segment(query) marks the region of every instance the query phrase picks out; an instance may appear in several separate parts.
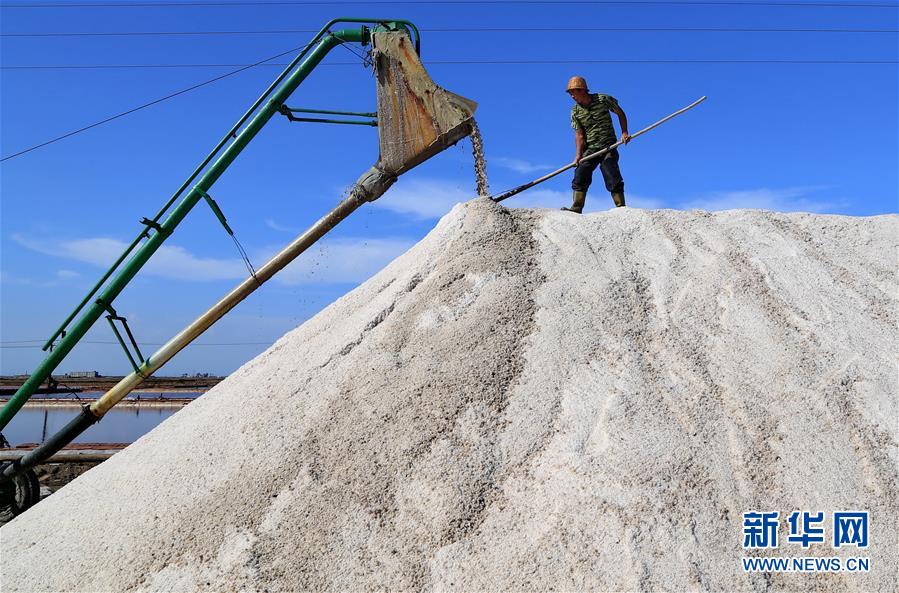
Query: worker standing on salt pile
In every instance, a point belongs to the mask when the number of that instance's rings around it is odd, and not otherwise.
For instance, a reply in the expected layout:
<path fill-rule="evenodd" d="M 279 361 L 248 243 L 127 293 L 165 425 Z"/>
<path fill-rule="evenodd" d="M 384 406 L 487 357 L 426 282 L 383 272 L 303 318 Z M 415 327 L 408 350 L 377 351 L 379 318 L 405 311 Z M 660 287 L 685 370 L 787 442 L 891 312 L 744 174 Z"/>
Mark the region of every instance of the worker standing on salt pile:
<path fill-rule="evenodd" d="M 573 195 L 573 203 L 571 207 L 561 209 L 577 213 L 582 213 L 588 189 L 591 184 L 594 170 L 599 166 L 603 176 L 606 188 L 610 192 L 616 207 L 625 207 L 624 184 L 618 164 L 619 156 L 617 149 L 613 149 L 603 156 L 581 162 L 582 157 L 604 149 L 616 143 L 617 139 L 610 112 L 614 112 L 618 117 L 622 133 L 620 141 L 627 143 L 630 139 L 626 115 L 614 97 L 599 93 L 590 93 L 585 79 L 580 76 L 572 76 L 568 82 L 566 90 L 576 103 L 571 110 L 571 125 L 575 131 L 576 153 L 575 161 L 577 165 L 572 183 Z"/>

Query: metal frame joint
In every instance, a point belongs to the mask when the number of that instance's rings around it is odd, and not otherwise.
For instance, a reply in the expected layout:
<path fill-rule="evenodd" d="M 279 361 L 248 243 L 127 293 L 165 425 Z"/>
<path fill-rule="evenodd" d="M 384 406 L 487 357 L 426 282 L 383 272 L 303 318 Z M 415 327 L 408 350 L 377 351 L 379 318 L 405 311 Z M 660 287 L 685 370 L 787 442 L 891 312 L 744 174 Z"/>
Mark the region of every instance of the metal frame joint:
<path fill-rule="evenodd" d="M 141 365 L 145 363 L 145 359 L 141 352 L 134 336 L 127 322 L 127 319 L 117 314 L 116 310 L 108 303 L 101 298 L 96 300 L 96 304 L 103 308 L 107 313 L 106 318 L 120 345 L 123 349 L 134 371 L 141 375 L 140 366 L 136 361 L 117 326 L 114 321 L 119 321 L 124 329 L 130 343 Z"/>

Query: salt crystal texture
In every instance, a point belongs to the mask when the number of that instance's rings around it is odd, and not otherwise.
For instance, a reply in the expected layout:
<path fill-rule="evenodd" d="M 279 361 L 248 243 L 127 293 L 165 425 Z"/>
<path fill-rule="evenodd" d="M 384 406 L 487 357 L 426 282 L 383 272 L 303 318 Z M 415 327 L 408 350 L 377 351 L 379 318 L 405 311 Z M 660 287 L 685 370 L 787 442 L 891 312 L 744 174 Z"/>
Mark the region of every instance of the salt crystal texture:
<path fill-rule="evenodd" d="M 575 591 L 897 591 L 899 494 L 895 355 L 897 348 L 897 216 L 851 217 L 741 210 L 722 212 L 620 209 L 583 216 L 547 210 L 509 210 L 483 199 L 456 206 L 425 239 L 357 289 L 337 301 L 128 448 L 0 529 L 3 591 L 289 591 L 300 590 Z M 869 510 L 871 547 L 865 550 L 787 544 L 782 525 L 780 549 L 748 554 L 742 548 L 742 512 Z M 871 557 L 870 574 L 743 574 L 739 557 L 751 555 Z"/>

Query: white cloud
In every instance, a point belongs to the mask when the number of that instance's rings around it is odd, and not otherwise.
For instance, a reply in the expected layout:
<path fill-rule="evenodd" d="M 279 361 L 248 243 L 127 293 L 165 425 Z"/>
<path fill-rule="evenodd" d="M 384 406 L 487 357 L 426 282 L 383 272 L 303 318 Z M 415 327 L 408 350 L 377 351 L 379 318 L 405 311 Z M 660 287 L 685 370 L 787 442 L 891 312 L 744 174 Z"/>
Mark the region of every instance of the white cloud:
<path fill-rule="evenodd" d="M 357 283 L 365 280 L 412 246 L 414 240 L 399 238 L 359 238 L 339 238 L 321 241 L 277 275 L 274 279 L 285 284 L 338 283 Z M 147 274 L 170 279 L 196 281 L 239 280 L 247 277 L 247 270 L 239 258 L 225 259 L 198 257 L 182 247 L 164 245 L 156 252 L 143 269 Z M 108 238 L 91 238 L 57 242 L 50 240 L 36 240 L 14 233 L 13 240 L 31 250 L 51 256 L 88 263 L 100 267 L 108 267 L 127 246 L 124 242 Z M 250 257 L 254 264 L 259 266 L 278 251 L 279 247 L 258 252 Z M 6 274 L 3 282 L 13 282 Z M 72 276 L 58 274 L 60 278 Z M 74 273 L 64 270 L 60 272 Z"/>
<path fill-rule="evenodd" d="M 472 181 L 470 189 L 465 189 L 457 183 L 447 181 L 430 179 L 426 180 L 421 179 L 405 180 L 401 179 L 380 198 L 373 202 L 373 206 L 422 219 L 430 219 L 439 218 L 448 212 L 457 203 L 467 201 L 478 196 Z"/>
<path fill-rule="evenodd" d="M 625 192 L 626 204 L 633 207 L 645 209 L 658 209 L 668 207 L 663 200 L 646 196 L 636 194 L 632 194 Z M 610 204 L 613 204 L 610 195 L 608 199 Z"/>
<path fill-rule="evenodd" d="M 71 279 L 75 278 L 80 277 L 79 273 L 75 271 L 65 269 L 61 269 L 56 271 L 56 276 L 61 279 Z"/>
<path fill-rule="evenodd" d="M 127 246 L 124 242 L 107 238 L 94 238 L 56 242 L 28 239 L 18 234 L 12 237 L 18 243 L 35 251 L 51 255 L 61 256 L 66 258 L 88 263 L 99 266 L 109 266 L 114 262 L 117 255 L 124 251 Z"/>
<path fill-rule="evenodd" d="M 265 219 L 265 224 L 270 228 L 277 231 L 281 232 L 297 234 L 299 231 L 299 229 L 283 226 L 279 224 L 271 218 Z"/>
<path fill-rule="evenodd" d="M 512 208 L 548 208 L 557 209 L 563 206 L 571 206 L 572 192 L 568 190 L 540 189 L 532 189 L 512 197 L 501 203 L 505 206 Z M 608 192 L 603 189 L 588 193 L 584 212 L 604 211 L 613 208 L 614 204 Z M 628 205 L 639 208 L 652 209 L 664 207 L 661 200 L 627 193 L 626 200 Z"/>
<path fill-rule="evenodd" d="M 633 207 L 647 209 L 666 208 L 716 210 L 747 208 L 778 211 L 834 212 L 846 207 L 845 200 L 815 198 L 813 194 L 828 188 L 824 186 L 798 186 L 777 189 L 763 188 L 743 190 L 718 191 L 694 197 L 665 199 L 626 192 L 627 204 Z M 421 219 L 439 218 L 450 210 L 456 203 L 470 200 L 476 197 L 474 190 L 468 191 L 460 188 L 458 182 L 436 179 L 400 181 L 379 200 L 374 202 L 376 206 Z M 571 190 L 549 189 L 539 186 L 516 195 L 502 202 L 504 206 L 514 208 L 558 208 L 571 204 Z M 604 211 L 615 207 L 600 181 L 588 194 L 585 211 Z M 509 188 L 493 188 L 494 193 Z"/>
<path fill-rule="evenodd" d="M 0 271 L 0 283 L 14 285 L 31 285 L 35 283 L 29 278 L 11 275 L 4 271 Z"/>
<path fill-rule="evenodd" d="M 361 283 L 379 271 L 394 259 L 411 248 L 415 241 L 402 238 L 339 238 L 317 244 L 284 269 L 276 278 L 282 283 L 290 285 L 320 283 Z"/>
<path fill-rule="evenodd" d="M 531 189 L 506 199 L 502 202 L 502 206 L 520 208 L 553 208 L 557 209 L 563 206 L 570 206 L 571 202 L 571 192 L 548 189 Z"/>
<path fill-rule="evenodd" d="M 173 279 L 199 281 L 238 279 L 245 277 L 247 273 L 241 259 L 225 259 L 197 257 L 184 248 L 178 246 L 162 245 L 143 268 L 147 274 Z M 121 253 L 127 248 L 127 244 L 116 239 L 100 237 L 55 242 L 51 240 L 34 240 L 15 233 L 12 239 L 24 247 L 40 253 L 86 263 L 101 267 L 110 266 Z"/>
<path fill-rule="evenodd" d="M 683 209 L 723 210 L 747 208 L 777 211 L 801 211 L 817 213 L 824 212 L 831 212 L 843 206 L 841 201 L 813 199 L 809 195 L 826 188 L 821 186 L 805 186 L 776 189 L 763 188 L 750 190 L 722 191 L 712 193 L 705 196 L 690 199 L 680 203 L 679 207 Z"/>
<path fill-rule="evenodd" d="M 509 157 L 495 157 L 490 160 L 490 164 L 495 164 L 499 166 L 513 171 L 519 173 L 524 174 L 540 172 L 547 172 L 557 167 L 551 165 L 534 163 L 521 159 Z"/>
<path fill-rule="evenodd" d="M 805 186 L 777 189 L 762 188 L 750 190 L 720 191 L 697 197 L 680 200 L 665 200 L 653 197 L 625 192 L 628 206 L 645 209 L 676 208 L 685 210 L 698 209 L 714 211 L 719 210 L 749 208 L 776 211 L 801 211 L 817 213 L 836 211 L 846 206 L 844 201 L 816 199 L 811 194 L 826 188 L 821 186 Z M 512 207 L 537 208 L 568 206 L 571 200 L 571 191 L 536 188 L 526 191 L 503 202 L 503 206 Z M 601 184 L 595 191 L 588 192 L 585 212 L 607 210 L 613 207 L 613 202 Z"/>
<path fill-rule="evenodd" d="M 43 288 L 48 288 L 60 286 L 62 280 L 68 279 L 61 276 L 57 273 L 56 277 L 49 279 L 34 279 L 29 277 L 12 275 L 5 272 L 0 271 L 0 283 L 9 285 L 32 286 Z"/>
<path fill-rule="evenodd" d="M 242 261 L 237 258 L 229 259 L 203 258 L 195 256 L 186 249 L 178 246 L 162 246 L 148 263 L 146 268 L 148 273 L 155 275 L 184 280 L 224 280 L 245 278 L 247 271 Z"/>
<path fill-rule="evenodd" d="M 459 189 L 457 182 L 437 179 L 400 181 L 386 193 L 384 197 L 374 202 L 375 206 L 423 219 L 434 219 L 443 216 L 457 203 L 473 199 L 477 196 L 474 190 L 469 192 Z M 514 208 L 547 208 L 556 209 L 570 205 L 572 197 L 570 190 L 560 190 L 538 187 L 524 191 L 502 202 L 503 206 Z M 585 211 L 605 211 L 615 206 L 608 193 L 601 187 L 590 194 L 589 192 Z M 628 205 L 643 208 L 660 208 L 664 206 L 661 200 L 643 196 L 627 194 Z M 495 188 L 491 191 L 498 192 L 508 188 Z"/>

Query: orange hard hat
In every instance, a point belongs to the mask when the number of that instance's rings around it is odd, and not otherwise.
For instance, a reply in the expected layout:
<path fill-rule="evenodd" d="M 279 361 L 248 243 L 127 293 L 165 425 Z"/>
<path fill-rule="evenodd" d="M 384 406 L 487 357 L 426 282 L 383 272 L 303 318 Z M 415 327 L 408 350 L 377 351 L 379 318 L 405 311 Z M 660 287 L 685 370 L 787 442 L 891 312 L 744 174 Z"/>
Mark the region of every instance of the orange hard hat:
<path fill-rule="evenodd" d="M 579 76 L 572 76 L 569 80 L 567 84 L 566 91 L 570 91 L 576 89 L 588 90 L 588 87 L 586 81 L 583 77 Z"/>

